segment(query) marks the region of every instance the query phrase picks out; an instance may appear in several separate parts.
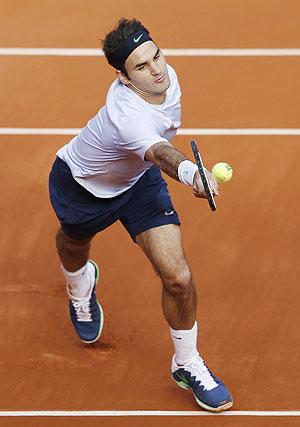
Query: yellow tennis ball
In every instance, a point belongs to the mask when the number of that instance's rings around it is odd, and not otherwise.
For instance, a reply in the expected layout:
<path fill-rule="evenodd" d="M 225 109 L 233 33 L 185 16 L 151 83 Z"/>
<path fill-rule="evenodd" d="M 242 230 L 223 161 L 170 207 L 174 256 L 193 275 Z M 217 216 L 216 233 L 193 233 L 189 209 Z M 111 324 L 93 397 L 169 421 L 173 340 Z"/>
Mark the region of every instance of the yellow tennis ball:
<path fill-rule="evenodd" d="M 212 173 L 218 182 L 225 182 L 230 181 L 233 175 L 233 171 L 232 167 L 228 164 L 223 162 L 218 162 L 220 163 L 215 164 L 212 169 Z"/>

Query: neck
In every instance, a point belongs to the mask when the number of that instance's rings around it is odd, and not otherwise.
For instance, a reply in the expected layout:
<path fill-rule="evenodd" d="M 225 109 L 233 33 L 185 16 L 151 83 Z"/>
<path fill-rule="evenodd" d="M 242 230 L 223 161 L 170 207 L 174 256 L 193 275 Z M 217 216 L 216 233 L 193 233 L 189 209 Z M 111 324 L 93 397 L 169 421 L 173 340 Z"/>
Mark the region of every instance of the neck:
<path fill-rule="evenodd" d="M 134 84 L 130 82 L 128 85 L 129 88 L 136 93 L 141 97 L 148 102 L 152 104 L 161 104 L 165 101 L 166 95 L 166 93 L 165 92 L 161 94 L 155 94 L 144 91 L 135 86 Z"/>

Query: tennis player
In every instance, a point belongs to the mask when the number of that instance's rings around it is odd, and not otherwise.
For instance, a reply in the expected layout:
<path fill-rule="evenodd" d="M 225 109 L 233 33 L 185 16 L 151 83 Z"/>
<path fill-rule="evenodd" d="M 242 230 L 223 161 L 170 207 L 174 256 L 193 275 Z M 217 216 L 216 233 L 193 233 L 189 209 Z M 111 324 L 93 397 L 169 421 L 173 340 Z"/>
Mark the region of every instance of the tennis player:
<path fill-rule="evenodd" d="M 171 365 L 172 377 L 180 387 L 191 389 L 197 402 L 202 408 L 212 411 L 220 411 L 232 407 L 232 397 L 223 383 L 207 368 L 197 349 L 196 290 L 182 244 L 179 218 L 170 198 L 166 182 L 161 175 L 161 170 L 174 179 L 192 188 L 195 197 L 206 198 L 197 166 L 170 144 L 179 126 L 181 117 L 180 88 L 174 69 L 166 63 L 165 58 L 145 27 L 137 19 L 129 20 L 122 18 L 114 30 L 107 34 L 103 43 L 103 50 L 109 64 L 116 69 L 117 78 L 109 88 L 105 104 L 76 137 L 58 151 L 50 174 L 49 185 L 51 202 L 61 225 L 56 237 L 57 250 L 61 261 L 61 267 L 67 283 L 70 318 L 79 337 L 84 343 L 92 343 L 100 338 L 104 320 L 103 311 L 95 293 L 99 274 L 97 264 L 89 258 L 90 243 L 95 235 L 119 220 L 150 260 L 162 283 L 162 308 L 175 349 Z M 211 174 L 207 172 L 213 192 L 218 195 L 217 183 Z"/>

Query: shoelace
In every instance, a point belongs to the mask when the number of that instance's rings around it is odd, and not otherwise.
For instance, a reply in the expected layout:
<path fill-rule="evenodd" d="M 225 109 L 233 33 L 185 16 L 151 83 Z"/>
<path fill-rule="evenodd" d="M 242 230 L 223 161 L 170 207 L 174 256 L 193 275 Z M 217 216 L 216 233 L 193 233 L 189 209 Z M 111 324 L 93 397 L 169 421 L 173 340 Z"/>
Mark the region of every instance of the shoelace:
<path fill-rule="evenodd" d="M 72 304 L 75 310 L 77 319 L 79 321 L 87 322 L 91 322 L 92 321 L 90 309 L 90 299 L 89 299 L 84 298 L 77 301 L 76 302 L 72 300 Z"/>
<path fill-rule="evenodd" d="M 211 390 L 219 386 L 218 385 L 218 384 L 214 379 L 208 369 L 203 360 L 200 356 L 198 356 L 186 367 L 183 369 L 187 369 L 191 374 L 191 375 L 196 377 L 196 381 L 200 381 L 201 386 L 203 386 L 205 390 Z"/>
<path fill-rule="evenodd" d="M 75 310 L 77 321 L 89 322 L 93 321 L 92 320 L 90 309 L 90 297 L 88 298 L 76 298 L 71 295 L 67 285 L 67 293 Z"/>

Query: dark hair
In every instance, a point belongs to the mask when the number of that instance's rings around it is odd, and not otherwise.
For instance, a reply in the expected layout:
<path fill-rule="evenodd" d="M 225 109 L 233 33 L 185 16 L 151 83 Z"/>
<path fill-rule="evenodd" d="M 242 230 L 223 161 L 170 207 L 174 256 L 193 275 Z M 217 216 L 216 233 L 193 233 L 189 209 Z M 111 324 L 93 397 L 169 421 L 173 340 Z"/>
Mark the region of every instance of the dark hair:
<path fill-rule="evenodd" d="M 102 49 L 106 58 L 110 63 L 109 59 L 112 53 L 113 53 L 119 48 L 122 43 L 129 35 L 141 30 L 146 30 L 147 34 L 149 32 L 143 25 L 139 20 L 135 19 L 129 20 L 125 18 L 120 18 L 116 27 L 105 36 L 104 40 L 101 40 L 103 45 Z M 126 77 L 129 78 L 126 70 L 124 65 L 121 70 Z"/>

